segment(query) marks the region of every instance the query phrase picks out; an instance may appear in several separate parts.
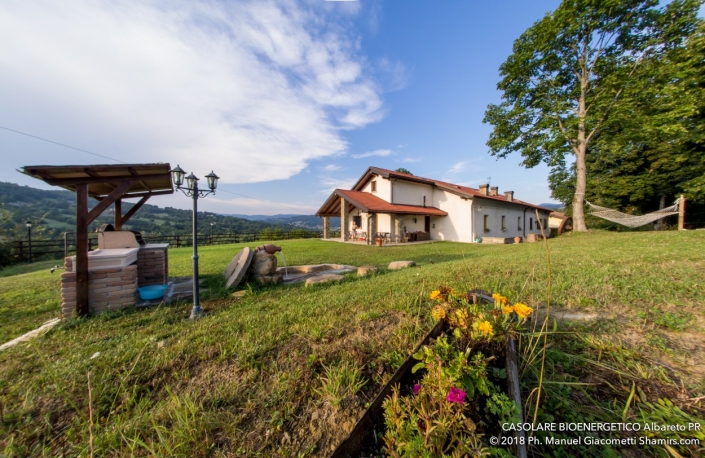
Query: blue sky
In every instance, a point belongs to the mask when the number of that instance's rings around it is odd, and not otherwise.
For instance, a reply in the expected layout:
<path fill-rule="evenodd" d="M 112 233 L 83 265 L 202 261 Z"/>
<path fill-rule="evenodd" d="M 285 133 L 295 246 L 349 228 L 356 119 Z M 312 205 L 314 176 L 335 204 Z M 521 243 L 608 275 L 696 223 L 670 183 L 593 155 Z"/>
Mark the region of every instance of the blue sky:
<path fill-rule="evenodd" d="M 405 166 L 415 174 L 476 187 L 488 179 L 502 191 L 514 190 L 517 198 L 536 203 L 551 201 L 546 168 L 523 169 L 520 156 L 497 160 L 486 152 L 490 126 L 481 123 L 487 104 L 499 102 L 498 68 L 511 52 L 513 41 L 528 27 L 558 5 L 559 1 L 335 2 L 317 1 L 195 2 L 66 2 L 5 0 L 0 6 L 0 125 L 126 162 L 169 162 L 201 177 L 213 169 L 222 178 L 218 193 L 198 203 L 201 209 L 223 213 L 269 214 L 282 213 L 314 213 L 335 187 L 347 188 L 371 165 L 394 169 Z M 0 129 L 0 180 L 46 188 L 44 184 L 14 171 L 23 165 L 119 163 Z M 151 204 L 188 208 L 190 201 L 181 194 L 152 199 Z"/>

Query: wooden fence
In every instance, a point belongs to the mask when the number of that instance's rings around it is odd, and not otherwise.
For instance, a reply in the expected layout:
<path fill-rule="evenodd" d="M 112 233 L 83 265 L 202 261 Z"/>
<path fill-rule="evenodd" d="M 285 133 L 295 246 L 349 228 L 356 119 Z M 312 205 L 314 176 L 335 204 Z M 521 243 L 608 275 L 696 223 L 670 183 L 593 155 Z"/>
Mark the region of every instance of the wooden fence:
<path fill-rule="evenodd" d="M 31 247 L 29 240 L 18 240 L 2 244 L 14 262 L 28 262 L 31 249 L 32 260 L 58 259 L 75 254 L 75 246 L 74 233 L 64 233 L 63 239 L 51 240 L 31 240 Z M 202 234 L 198 234 L 198 246 L 244 243 L 263 241 L 291 240 L 295 239 L 322 238 L 322 233 L 314 231 L 305 231 L 296 230 L 289 232 L 269 232 Z M 142 237 L 148 243 L 169 243 L 171 248 L 192 247 L 192 234 L 179 234 L 177 235 L 150 235 Z M 98 247 L 97 234 L 93 233 L 88 237 L 89 251 Z M 339 237 L 339 231 L 331 231 L 331 237 Z"/>

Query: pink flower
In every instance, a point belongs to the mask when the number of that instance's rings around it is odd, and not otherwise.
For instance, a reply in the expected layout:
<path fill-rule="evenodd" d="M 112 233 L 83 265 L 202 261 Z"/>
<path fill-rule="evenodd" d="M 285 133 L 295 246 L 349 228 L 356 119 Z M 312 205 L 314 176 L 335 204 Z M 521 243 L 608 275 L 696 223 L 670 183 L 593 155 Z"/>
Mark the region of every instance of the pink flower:
<path fill-rule="evenodd" d="M 413 386 L 413 390 L 414 394 L 418 394 L 421 388 L 421 385 L 417 383 Z"/>
<path fill-rule="evenodd" d="M 454 387 L 451 387 L 448 395 L 446 399 L 449 402 L 459 403 L 464 404 L 466 395 L 467 394 L 463 391 Z"/>

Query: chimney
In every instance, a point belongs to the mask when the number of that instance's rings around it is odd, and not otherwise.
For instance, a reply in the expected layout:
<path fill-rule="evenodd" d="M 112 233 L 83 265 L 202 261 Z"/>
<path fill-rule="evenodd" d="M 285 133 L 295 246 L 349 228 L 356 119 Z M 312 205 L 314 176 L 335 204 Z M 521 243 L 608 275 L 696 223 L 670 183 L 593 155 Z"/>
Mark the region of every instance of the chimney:
<path fill-rule="evenodd" d="M 491 187 L 490 190 L 490 195 L 493 196 L 497 196 L 498 194 L 498 187 Z"/>
<path fill-rule="evenodd" d="M 481 184 L 479 187 L 480 193 L 483 195 L 488 195 L 488 190 L 489 184 Z"/>
<path fill-rule="evenodd" d="M 508 202 L 513 202 L 514 200 L 514 191 L 506 191 L 504 194 Z"/>

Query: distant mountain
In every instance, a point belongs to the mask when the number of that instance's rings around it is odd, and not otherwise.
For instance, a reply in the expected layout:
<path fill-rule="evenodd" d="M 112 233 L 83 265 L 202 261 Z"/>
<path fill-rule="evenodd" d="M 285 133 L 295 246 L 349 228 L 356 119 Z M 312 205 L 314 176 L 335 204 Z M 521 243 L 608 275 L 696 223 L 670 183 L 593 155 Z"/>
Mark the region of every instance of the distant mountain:
<path fill-rule="evenodd" d="M 64 190 L 48 191 L 0 181 L 0 240 L 25 239 L 27 232 L 25 222 L 30 219 L 33 223 L 32 237 L 47 239 L 59 238 L 63 232 L 75 232 L 75 193 Z M 146 204 L 122 227 L 126 230 L 139 230 L 146 236 L 153 235 L 164 235 L 187 234 L 191 232 L 192 211 Z M 240 233 L 259 232 L 268 228 L 286 231 L 291 227 L 282 220 L 259 221 L 207 212 L 199 212 L 199 233 L 208 234 L 212 230 L 214 234 L 236 232 Z M 90 231 L 94 230 L 104 223 L 112 223 L 114 219 L 114 207 L 110 206 L 90 227 Z M 122 204 L 124 214 L 134 205 L 126 201 Z M 93 206 L 98 202 L 90 198 L 89 207 Z M 159 198 L 155 197 L 150 202 L 159 202 Z"/>
<path fill-rule="evenodd" d="M 540 203 L 539 206 L 557 211 L 565 208 L 565 205 L 561 203 Z"/>
<path fill-rule="evenodd" d="M 253 221 L 257 221 L 264 222 L 289 228 L 299 228 L 313 230 L 322 230 L 322 219 L 314 215 L 281 214 L 273 215 L 254 215 L 232 214 L 230 216 L 247 219 Z M 331 220 L 331 230 L 336 230 L 340 228 L 340 217 L 333 217 Z"/>

